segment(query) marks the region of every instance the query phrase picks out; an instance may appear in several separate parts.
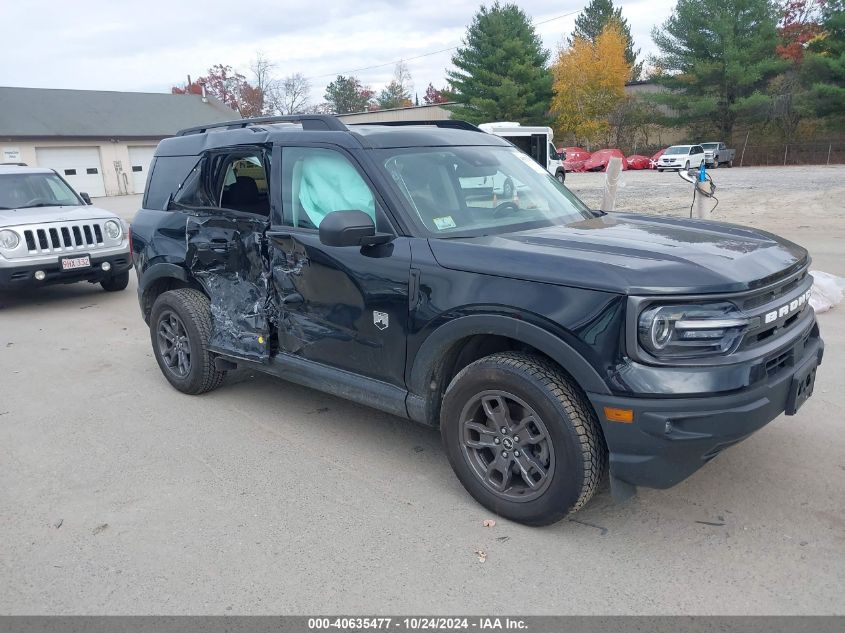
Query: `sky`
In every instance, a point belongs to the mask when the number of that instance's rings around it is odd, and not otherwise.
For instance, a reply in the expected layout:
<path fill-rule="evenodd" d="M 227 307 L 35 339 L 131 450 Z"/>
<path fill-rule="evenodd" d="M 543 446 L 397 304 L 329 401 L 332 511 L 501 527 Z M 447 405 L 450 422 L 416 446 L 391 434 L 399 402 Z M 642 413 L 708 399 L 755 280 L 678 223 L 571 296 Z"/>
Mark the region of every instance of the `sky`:
<path fill-rule="evenodd" d="M 0 0 L 0 38 L 3 53 L 0 65 L 0 86 L 13 86 L 155 92 L 168 92 L 172 86 L 204 74 L 209 67 L 218 63 L 229 64 L 249 78 L 249 65 L 259 51 L 275 65 L 274 74 L 280 78 L 298 71 L 310 79 L 312 103 L 321 102 L 325 87 L 337 74 L 354 74 L 377 91 L 390 80 L 397 60 L 405 59 L 420 101 L 429 82 L 442 88 L 453 50 L 430 54 L 459 45 L 473 16 L 481 3 L 477 0 L 451 0 L 444 2 L 397 0 L 299 0 L 250 2 L 207 0 L 99 0 Z M 553 54 L 572 30 L 577 13 L 587 0 L 525 0 L 516 2 L 533 20 L 545 45 Z M 669 16 L 676 0 L 629 0 L 616 2 L 629 22 L 636 45 L 644 56 L 655 51 L 649 32 Z"/>

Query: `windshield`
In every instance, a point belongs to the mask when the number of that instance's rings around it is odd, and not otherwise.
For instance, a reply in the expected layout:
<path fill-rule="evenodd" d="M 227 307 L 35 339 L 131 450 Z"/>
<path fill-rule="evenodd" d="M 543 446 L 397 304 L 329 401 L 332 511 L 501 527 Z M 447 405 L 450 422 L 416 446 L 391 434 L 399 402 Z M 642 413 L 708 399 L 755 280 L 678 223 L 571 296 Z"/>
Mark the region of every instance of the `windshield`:
<path fill-rule="evenodd" d="M 429 233 L 439 237 L 468 236 L 507 232 L 576 222 L 596 215 L 544 169 L 528 156 L 514 147 L 444 147 L 378 150 L 380 162 L 406 201 L 415 221 Z"/>
<path fill-rule="evenodd" d="M 675 146 L 667 149 L 663 154 L 668 155 L 689 154 L 690 146 Z"/>
<path fill-rule="evenodd" d="M 79 206 L 81 202 L 72 189 L 56 175 L 51 173 L 16 173 L 12 174 L 0 174 L 0 209 L 18 209 L 47 206 Z"/>
<path fill-rule="evenodd" d="M 717 149 L 718 145 L 718 143 L 705 143 L 701 145 L 703 146 L 702 147 L 707 150 Z"/>

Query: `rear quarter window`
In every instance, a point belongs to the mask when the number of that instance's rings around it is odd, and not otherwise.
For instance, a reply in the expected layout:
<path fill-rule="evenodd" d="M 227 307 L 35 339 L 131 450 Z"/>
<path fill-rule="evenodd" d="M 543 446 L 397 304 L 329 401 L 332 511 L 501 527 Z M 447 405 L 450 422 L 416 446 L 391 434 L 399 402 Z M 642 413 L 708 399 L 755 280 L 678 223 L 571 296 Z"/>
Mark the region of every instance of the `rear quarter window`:
<path fill-rule="evenodd" d="M 179 187 L 185 180 L 200 158 L 199 156 L 159 156 L 154 158 L 151 167 L 149 182 L 144 195 L 143 207 L 147 209 L 164 210 L 166 202 L 171 194 L 175 195 Z"/>

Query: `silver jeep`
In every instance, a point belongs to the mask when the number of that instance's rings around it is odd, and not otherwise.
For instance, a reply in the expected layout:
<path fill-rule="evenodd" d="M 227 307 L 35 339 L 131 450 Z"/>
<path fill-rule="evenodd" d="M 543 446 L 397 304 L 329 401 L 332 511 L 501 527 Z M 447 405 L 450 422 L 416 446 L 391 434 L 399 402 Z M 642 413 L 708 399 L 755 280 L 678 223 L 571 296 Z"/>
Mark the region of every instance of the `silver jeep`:
<path fill-rule="evenodd" d="M 17 164 L 0 166 L 0 291 L 30 286 L 84 281 L 101 284 L 106 291 L 120 291 L 127 287 L 131 263 L 129 248 L 128 226 L 114 213 L 92 206 L 87 194 L 78 194 L 56 171 Z"/>

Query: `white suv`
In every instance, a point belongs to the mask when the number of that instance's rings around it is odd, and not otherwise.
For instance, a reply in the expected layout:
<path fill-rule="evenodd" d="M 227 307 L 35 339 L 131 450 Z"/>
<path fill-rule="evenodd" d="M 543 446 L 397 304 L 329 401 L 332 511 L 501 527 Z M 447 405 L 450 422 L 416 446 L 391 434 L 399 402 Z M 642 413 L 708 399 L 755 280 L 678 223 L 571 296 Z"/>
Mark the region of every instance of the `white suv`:
<path fill-rule="evenodd" d="M 87 194 L 78 194 L 53 170 L 16 165 L 0 165 L 0 290 L 9 290 L 29 286 L 85 281 L 101 284 L 106 291 L 124 290 L 128 283 L 131 260 L 129 250 L 128 226 L 113 213 L 93 206 Z"/>
<path fill-rule="evenodd" d="M 657 170 L 661 172 L 665 169 L 673 169 L 677 170 L 695 168 L 699 168 L 701 164 L 705 162 L 705 151 L 701 145 L 676 145 L 668 148 L 658 160 L 657 165 Z"/>

